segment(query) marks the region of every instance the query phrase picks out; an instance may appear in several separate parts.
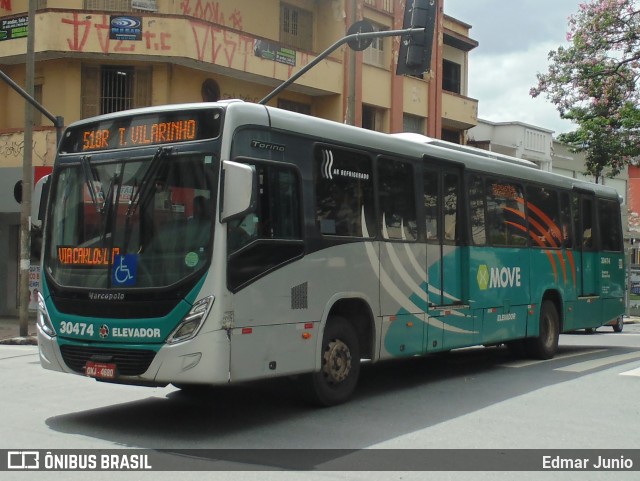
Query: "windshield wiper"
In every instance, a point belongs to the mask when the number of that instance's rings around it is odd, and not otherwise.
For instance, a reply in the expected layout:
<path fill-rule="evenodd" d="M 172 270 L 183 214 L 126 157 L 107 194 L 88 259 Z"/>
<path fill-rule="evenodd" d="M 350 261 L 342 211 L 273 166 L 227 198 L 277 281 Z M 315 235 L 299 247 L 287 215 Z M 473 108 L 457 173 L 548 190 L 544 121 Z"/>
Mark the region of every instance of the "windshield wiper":
<path fill-rule="evenodd" d="M 169 147 L 159 147 L 150 163 L 149 167 L 141 180 L 139 189 L 133 188 L 134 190 L 126 214 L 127 218 L 133 216 L 136 210 L 141 203 L 144 205 L 154 193 L 155 182 L 161 171 L 172 149 Z"/>
<path fill-rule="evenodd" d="M 113 231 L 115 223 L 115 216 L 117 216 L 117 208 L 114 207 L 119 203 L 114 199 L 119 199 L 122 176 L 117 170 L 110 182 L 106 195 L 104 197 L 104 201 L 102 210 L 103 218 L 102 229 L 103 241 L 107 234 L 107 233 Z M 114 190 L 114 183 L 116 183 L 116 186 Z"/>
<path fill-rule="evenodd" d="M 89 193 L 90 197 L 98 213 L 102 213 L 102 210 L 104 206 L 101 208 L 98 202 L 98 198 L 97 193 L 95 189 L 94 182 L 99 183 L 99 178 L 94 170 L 90 164 L 90 156 L 85 155 L 80 158 L 85 180 Z"/>

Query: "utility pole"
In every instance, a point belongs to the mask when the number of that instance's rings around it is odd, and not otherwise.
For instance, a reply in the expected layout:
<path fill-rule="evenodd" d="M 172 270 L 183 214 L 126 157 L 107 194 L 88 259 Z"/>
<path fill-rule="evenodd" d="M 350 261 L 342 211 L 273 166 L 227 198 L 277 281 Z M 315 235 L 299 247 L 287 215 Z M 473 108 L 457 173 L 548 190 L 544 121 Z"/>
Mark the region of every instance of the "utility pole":
<path fill-rule="evenodd" d="M 355 125 L 356 113 L 355 115 L 356 101 L 356 52 L 352 49 L 348 49 L 348 81 L 347 98 L 346 119 L 346 124 L 351 125 Z M 349 12 L 351 24 L 355 23 L 357 18 L 357 0 L 350 0 Z"/>
<path fill-rule="evenodd" d="M 30 102 L 25 102 L 25 120 L 22 189 L 20 244 L 19 295 L 20 336 L 27 336 L 29 315 L 28 309 L 30 296 L 29 285 L 30 263 L 31 252 L 30 245 L 32 182 L 33 110 Z M 34 93 L 34 76 L 35 14 L 36 0 L 29 0 L 28 19 L 28 30 L 26 60 L 26 91 L 31 98 Z"/>

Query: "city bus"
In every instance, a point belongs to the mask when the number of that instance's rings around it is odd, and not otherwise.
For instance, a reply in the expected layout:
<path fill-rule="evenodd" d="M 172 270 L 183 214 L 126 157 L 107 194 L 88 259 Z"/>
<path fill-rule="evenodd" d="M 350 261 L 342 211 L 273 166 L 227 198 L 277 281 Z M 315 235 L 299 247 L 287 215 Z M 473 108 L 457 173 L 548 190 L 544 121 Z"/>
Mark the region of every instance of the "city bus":
<path fill-rule="evenodd" d="M 623 315 L 625 270 L 619 196 L 612 188 L 540 171 L 533 163 L 416 135 L 384 134 L 254 103 L 228 101 L 153 107 L 113 113 L 75 122 L 66 129 L 60 142 L 51 179 L 44 233 L 38 319 L 39 350 L 42 367 L 114 383 L 154 386 L 174 385 L 183 390 L 285 376 L 297 381 L 311 400 L 325 406 L 346 402 L 354 393 L 363 360 L 371 363 L 474 346 L 505 345 L 515 353 L 541 359 L 555 356 L 560 332 L 597 328 Z"/>

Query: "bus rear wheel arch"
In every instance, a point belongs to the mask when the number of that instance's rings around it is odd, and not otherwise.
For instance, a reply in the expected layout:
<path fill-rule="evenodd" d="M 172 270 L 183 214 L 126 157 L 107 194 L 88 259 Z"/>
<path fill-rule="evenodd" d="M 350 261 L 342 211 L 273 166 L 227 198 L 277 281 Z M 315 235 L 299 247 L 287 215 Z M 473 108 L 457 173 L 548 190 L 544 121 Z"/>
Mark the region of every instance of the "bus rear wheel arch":
<path fill-rule="evenodd" d="M 553 358 L 557 350 L 560 330 L 560 317 L 555 303 L 550 299 L 545 299 L 542 303 L 539 318 L 539 332 L 537 336 L 525 339 L 525 348 L 529 356 L 538 359 L 549 359 Z"/>

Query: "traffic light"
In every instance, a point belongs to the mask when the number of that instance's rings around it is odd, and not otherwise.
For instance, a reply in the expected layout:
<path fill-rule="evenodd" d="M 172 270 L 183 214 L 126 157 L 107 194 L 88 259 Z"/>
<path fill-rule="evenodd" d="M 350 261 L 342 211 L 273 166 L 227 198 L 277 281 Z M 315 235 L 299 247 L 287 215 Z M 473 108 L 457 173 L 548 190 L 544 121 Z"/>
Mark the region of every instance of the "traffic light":
<path fill-rule="evenodd" d="M 400 48 L 396 72 L 397 75 L 422 75 L 425 71 L 430 70 L 436 14 L 436 0 L 407 0 L 405 9 L 404 18 L 403 29 L 412 28 L 420 28 L 425 29 L 421 32 L 415 33 L 403 36 L 401 40 Z"/>

